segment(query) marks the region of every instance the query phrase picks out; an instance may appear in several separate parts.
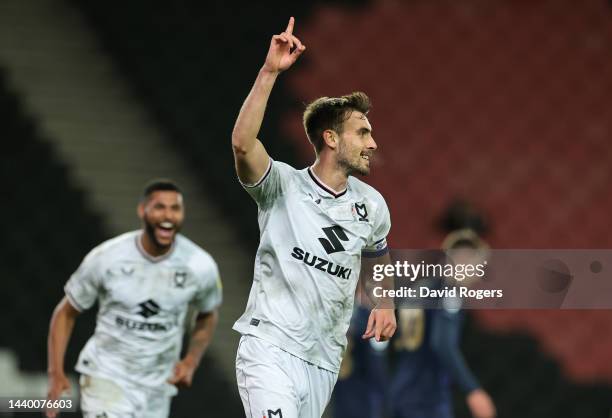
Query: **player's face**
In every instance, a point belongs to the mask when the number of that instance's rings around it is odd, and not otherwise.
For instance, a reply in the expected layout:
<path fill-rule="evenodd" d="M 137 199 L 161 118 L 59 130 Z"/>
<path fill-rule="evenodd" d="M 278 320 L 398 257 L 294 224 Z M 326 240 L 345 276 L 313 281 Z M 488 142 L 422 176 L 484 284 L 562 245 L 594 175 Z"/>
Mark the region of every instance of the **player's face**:
<path fill-rule="evenodd" d="M 357 174 L 362 175 L 368 175 L 370 171 L 370 159 L 377 147 L 377 145 L 372 136 L 372 128 L 366 116 L 362 113 L 357 111 L 353 111 L 350 116 L 344 123 L 343 133 L 339 137 L 338 153 L 337 157 L 338 165 L 344 169 L 347 175 Z"/>
<path fill-rule="evenodd" d="M 485 254 L 481 250 L 466 246 L 447 250 L 447 262 L 456 265 L 475 266 L 479 264 L 483 264 L 485 261 Z M 469 286 L 478 281 L 479 276 L 471 275 L 471 277 L 467 277 L 461 280 L 463 285 Z"/>
<path fill-rule="evenodd" d="M 166 248 L 171 246 L 182 225 L 184 218 L 184 209 L 182 195 L 174 191 L 155 191 L 150 196 L 142 205 L 140 212 L 144 225 L 146 233 L 156 246 L 160 248 Z"/>

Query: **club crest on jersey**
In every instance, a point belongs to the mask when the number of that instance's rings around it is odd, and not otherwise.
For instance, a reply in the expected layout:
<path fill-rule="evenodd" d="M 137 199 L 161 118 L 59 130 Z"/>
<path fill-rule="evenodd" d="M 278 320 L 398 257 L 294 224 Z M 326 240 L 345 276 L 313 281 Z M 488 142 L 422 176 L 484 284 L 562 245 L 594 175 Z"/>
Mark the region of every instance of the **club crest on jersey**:
<path fill-rule="evenodd" d="M 180 288 L 184 288 L 187 276 L 187 273 L 185 272 L 180 271 L 176 271 L 174 275 L 174 283 L 175 287 Z"/>
<path fill-rule="evenodd" d="M 367 209 L 365 203 L 360 204 L 356 203 L 354 205 L 355 211 L 358 217 L 358 220 L 361 221 L 368 222 L 368 214 Z"/>

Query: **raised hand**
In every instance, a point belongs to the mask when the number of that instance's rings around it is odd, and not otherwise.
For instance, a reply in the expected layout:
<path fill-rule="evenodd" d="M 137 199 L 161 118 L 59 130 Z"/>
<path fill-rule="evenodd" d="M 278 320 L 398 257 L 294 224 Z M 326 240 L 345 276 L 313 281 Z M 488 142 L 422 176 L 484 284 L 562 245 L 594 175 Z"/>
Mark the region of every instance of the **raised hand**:
<path fill-rule="evenodd" d="M 287 69 L 294 63 L 306 48 L 297 37 L 293 35 L 293 31 L 295 19 L 292 16 L 285 31 L 277 35 L 273 35 L 270 46 L 263 68 L 264 71 L 266 71 L 278 73 Z"/>

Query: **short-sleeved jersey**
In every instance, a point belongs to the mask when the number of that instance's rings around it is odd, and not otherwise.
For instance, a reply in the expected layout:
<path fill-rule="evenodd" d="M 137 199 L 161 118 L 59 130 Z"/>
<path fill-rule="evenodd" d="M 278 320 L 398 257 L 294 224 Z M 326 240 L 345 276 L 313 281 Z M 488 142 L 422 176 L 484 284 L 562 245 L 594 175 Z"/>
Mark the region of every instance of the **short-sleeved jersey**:
<path fill-rule="evenodd" d="M 258 218 L 260 230 L 260 242 L 255 259 L 254 278 L 246 310 L 233 327 L 240 333 L 259 337 L 306 361 L 335 372 L 339 370 L 342 354 L 347 344 L 346 335 L 352 313 L 355 290 L 360 271 L 362 252 L 364 256 L 379 256 L 387 252 L 386 237 L 390 228 L 390 215 L 384 199 L 375 189 L 353 177 L 349 177 L 346 189 L 338 194 L 321 182 L 310 168 L 297 170 L 286 164 L 271 160 L 265 175 L 254 185 L 243 185 L 258 204 Z"/>
<path fill-rule="evenodd" d="M 145 252 L 140 241 L 140 230 L 121 235 L 102 244 L 92 250 L 66 284 L 65 291 L 68 299 L 75 308 L 81 311 L 88 309 L 98 300 L 99 307 L 95 332 L 81 351 L 76 368 L 79 372 L 101 378 L 120 379 L 150 387 L 164 386 L 180 354 L 185 317 L 190 304 L 201 312 L 210 312 L 220 305 L 222 297 L 221 283 L 217 266 L 210 255 L 182 235 L 178 235 L 170 251 L 161 257 L 153 258 Z"/>

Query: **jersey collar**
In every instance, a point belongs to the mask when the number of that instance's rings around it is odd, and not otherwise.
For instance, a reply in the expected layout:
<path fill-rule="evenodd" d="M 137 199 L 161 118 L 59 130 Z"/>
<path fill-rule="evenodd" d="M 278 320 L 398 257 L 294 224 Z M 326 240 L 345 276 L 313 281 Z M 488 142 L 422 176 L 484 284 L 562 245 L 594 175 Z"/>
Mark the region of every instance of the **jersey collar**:
<path fill-rule="evenodd" d="M 170 257 L 174 251 L 176 244 L 176 237 L 169 250 L 164 254 L 156 257 L 151 255 L 147 253 L 143 246 L 142 247 L 141 237 L 144 232 L 140 232 L 142 233 L 136 235 L 135 240 L 136 246 L 141 255 L 150 262 L 155 263 L 160 262 Z"/>
<path fill-rule="evenodd" d="M 328 194 L 335 198 L 339 198 L 346 194 L 348 188 L 344 188 L 341 192 L 336 192 L 335 190 L 328 186 L 322 181 L 318 178 L 312 169 L 312 167 L 308 167 L 307 171 L 312 181 L 317 185 L 319 190 L 322 190 Z"/>

